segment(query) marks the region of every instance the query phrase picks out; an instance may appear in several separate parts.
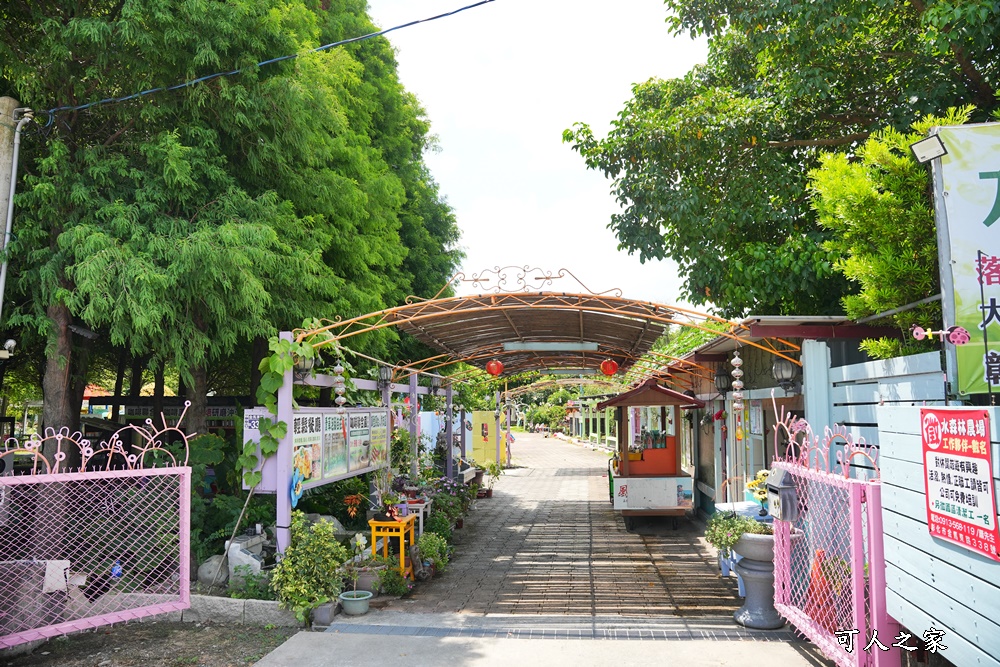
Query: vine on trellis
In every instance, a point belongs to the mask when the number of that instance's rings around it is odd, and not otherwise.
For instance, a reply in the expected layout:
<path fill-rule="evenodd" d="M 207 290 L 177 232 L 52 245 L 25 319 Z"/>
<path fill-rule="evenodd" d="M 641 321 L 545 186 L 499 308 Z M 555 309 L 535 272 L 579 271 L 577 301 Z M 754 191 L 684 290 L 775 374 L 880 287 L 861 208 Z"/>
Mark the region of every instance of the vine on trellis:
<path fill-rule="evenodd" d="M 277 417 L 277 396 L 279 389 L 283 386 L 285 374 L 294 368 L 299 361 L 316 359 L 320 353 L 313 347 L 320 341 L 324 342 L 332 337 L 327 331 L 307 337 L 300 341 L 283 339 L 276 337 L 269 338 L 269 348 L 270 354 L 261 360 L 259 367 L 262 374 L 256 393 L 257 402 L 266 407 L 270 413 Z M 254 469 L 260 464 L 277 453 L 280 440 L 286 436 L 288 427 L 286 422 L 266 418 L 259 421 L 260 443 L 247 440 L 236 463 L 243 468 L 244 483 L 252 490 L 262 481 L 262 472 Z M 316 320 L 306 320 L 303 324 L 303 328 L 316 328 Z"/>

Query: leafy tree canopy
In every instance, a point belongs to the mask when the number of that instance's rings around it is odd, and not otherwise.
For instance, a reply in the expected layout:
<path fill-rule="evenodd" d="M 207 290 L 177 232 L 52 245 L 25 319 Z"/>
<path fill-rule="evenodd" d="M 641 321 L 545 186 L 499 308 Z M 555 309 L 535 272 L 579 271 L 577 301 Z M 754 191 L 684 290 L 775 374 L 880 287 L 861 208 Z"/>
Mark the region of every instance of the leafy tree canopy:
<path fill-rule="evenodd" d="M 610 220 L 623 250 L 639 253 L 641 260 L 669 257 L 678 262 L 685 283 L 684 296 L 694 304 L 715 304 L 723 316 L 734 317 L 749 313 L 816 314 L 837 312 L 849 285 L 834 269 L 835 256 L 826 244 L 832 232 L 819 224 L 807 198 L 807 173 L 817 166 L 820 150 L 851 152 L 875 130 L 887 126 L 904 130 L 917 116 L 974 102 L 982 119 L 996 106 L 998 6 L 993 2 L 897 3 L 881 0 L 834 3 L 805 3 L 789 0 L 749 3 L 726 0 L 667 0 L 672 31 L 709 37 L 709 61 L 680 79 L 639 83 L 606 138 L 600 139 L 583 123 L 563 134 L 591 168 L 605 173 L 623 210 Z"/>

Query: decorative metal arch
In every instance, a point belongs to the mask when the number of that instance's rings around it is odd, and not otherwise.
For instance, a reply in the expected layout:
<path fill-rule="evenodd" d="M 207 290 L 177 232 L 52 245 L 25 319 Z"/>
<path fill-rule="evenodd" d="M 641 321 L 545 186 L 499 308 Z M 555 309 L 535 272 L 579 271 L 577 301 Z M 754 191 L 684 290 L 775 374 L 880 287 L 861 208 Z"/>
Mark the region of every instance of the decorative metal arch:
<path fill-rule="evenodd" d="M 625 372 L 649 352 L 653 342 L 671 325 L 691 327 L 731 339 L 801 365 L 800 361 L 769 345 L 750 339 L 747 328 L 713 315 L 679 307 L 623 298 L 619 289 L 593 294 L 565 268 L 554 273 L 526 267 L 499 267 L 467 277 L 459 272 L 433 299 L 407 299 L 407 304 L 344 320 L 336 319 L 316 328 L 295 330 L 297 341 L 310 340 L 315 347 L 339 345 L 354 337 L 391 327 L 410 334 L 441 353 L 421 360 L 405 364 L 401 368 L 428 372 L 460 361 L 482 368 L 490 359 L 502 357 L 510 372 L 556 368 L 597 368 L 602 360 L 613 357 Z M 503 349 L 503 342 L 596 341 L 600 347 L 598 352 L 508 352 Z M 463 282 L 491 290 L 488 294 L 465 296 L 440 296 L 453 285 Z M 572 277 L 587 293 L 530 291 Z M 709 321 L 728 324 L 728 329 L 720 332 L 703 325 Z M 683 372 L 695 372 L 686 366 Z"/>

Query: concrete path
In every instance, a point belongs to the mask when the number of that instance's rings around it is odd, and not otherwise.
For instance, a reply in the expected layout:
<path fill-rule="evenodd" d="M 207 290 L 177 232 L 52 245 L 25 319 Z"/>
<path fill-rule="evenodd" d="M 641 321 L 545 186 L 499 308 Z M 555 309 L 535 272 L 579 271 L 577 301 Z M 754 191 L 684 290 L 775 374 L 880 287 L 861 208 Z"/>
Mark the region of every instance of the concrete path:
<path fill-rule="evenodd" d="M 811 645 L 796 638 L 789 629 L 775 632 L 748 631 L 732 622 L 733 611 L 742 605 L 733 580 L 721 578 L 716 560 L 701 537 L 701 527 L 684 519 L 674 531 L 669 519 L 644 519 L 635 534 L 626 532 L 621 517 L 612 510 L 608 495 L 607 454 L 554 438 L 519 433 L 512 449 L 515 466 L 497 481 L 493 498 L 480 500 L 457 534 L 456 555 L 444 574 L 418 586 L 412 595 L 356 619 L 340 615 L 325 633 L 301 633 L 257 664 L 263 667 L 375 664 L 381 659 L 403 660 L 408 664 L 508 665 L 521 659 L 537 664 L 605 665 L 610 663 L 637 664 L 667 657 L 687 665 L 726 665 L 771 660 L 782 665 L 827 665 Z"/>

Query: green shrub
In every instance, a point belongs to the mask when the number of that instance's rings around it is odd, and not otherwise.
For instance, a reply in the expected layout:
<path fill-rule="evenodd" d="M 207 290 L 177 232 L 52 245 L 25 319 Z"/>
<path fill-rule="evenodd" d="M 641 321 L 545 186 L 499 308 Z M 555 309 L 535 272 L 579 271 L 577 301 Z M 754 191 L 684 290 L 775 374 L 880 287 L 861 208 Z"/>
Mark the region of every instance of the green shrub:
<path fill-rule="evenodd" d="M 310 526 L 306 525 L 305 515 L 300 510 L 292 514 L 291 531 L 291 543 L 276 567 L 272 578 L 271 585 L 283 607 L 292 610 L 300 621 L 305 622 L 313 608 L 337 598 L 341 592 L 343 584 L 340 567 L 348 559 L 348 552 L 335 538 L 332 523 L 322 520 Z"/>
<path fill-rule="evenodd" d="M 434 509 L 424 523 L 424 534 L 433 533 L 438 535 L 448 541 L 450 541 L 452 536 L 452 530 L 450 522 L 446 515 Z"/>
<path fill-rule="evenodd" d="M 243 581 L 234 585 L 231 581 L 229 592 L 230 597 L 236 599 L 276 600 L 276 596 L 270 585 L 270 578 L 267 572 L 263 571 L 257 574 L 253 574 L 249 565 L 242 565 L 235 568 L 235 573 Z"/>
<path fill-rule="evenodd" d="M 395 563 L 389 563 L 387 567 L 379 573 L 378 580 L 379 589 L 383 594 L 391 596 L 401 596 L 407 594 L 410 590 L 412 585 L 399 571 L 398 561 Z"/>
<path fill-rule="evenodd" d="M 439 535 L 425 530 L 418 540 L 417 543 L 421 556 L 432 563 L 438 571 L 443 571 L 449 562 L 448 551 L 449 550 L 447 541 Z"/>

